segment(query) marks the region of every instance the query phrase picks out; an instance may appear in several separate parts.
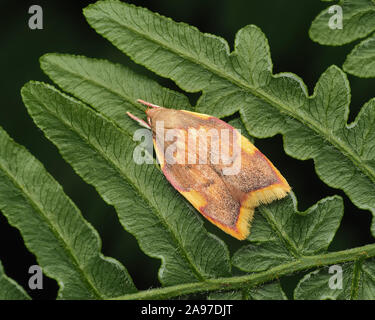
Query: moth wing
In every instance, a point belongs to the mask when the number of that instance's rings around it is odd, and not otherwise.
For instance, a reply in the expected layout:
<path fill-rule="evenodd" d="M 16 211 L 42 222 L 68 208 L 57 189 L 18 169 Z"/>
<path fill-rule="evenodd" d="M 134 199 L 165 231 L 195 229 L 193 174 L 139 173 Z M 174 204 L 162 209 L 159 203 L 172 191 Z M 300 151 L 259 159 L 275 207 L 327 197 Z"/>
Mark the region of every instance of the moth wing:
<path fill-rule="evenodd" d="M 230 165 L 208 163 L 204 164 L 190 164 L 186 162 L 182 164 L 177 163 L 171 164 L 165 161 L 166 145 L 162 145 L 154 137 L 154 145 L 156 154 L 164 174 L 173 187 L 178 191 L 206 218 L 225 232 L 240 240 L 247 238 L 250 232 L 250 223 L 253 217 L 254 208 L 262 203 L 268 203 L 274 200 L 283 198 L 291 190 L 285 179 L 273 165 L 249 140 L 244 137 L 235 129 L 221 120 L 210 116 L 186 111 L 180 111 L 184 113 L 183 117 L 189 128 L 198 123 L 197 127 L 209 130 L 213 128 L 218 129 L 229 129 L 235 138 L 231 143 L 231 150 L 237 147 L 239 152 Z M 240 167 L 235 174 L 224 174 L 227 168 L 236 165 Z M 179 153 L 185 155 L 187 147 L 185 143 L 185 149 Z M 177 144 L 177 151 L 184 144 Z M 197 117 L 199 121 L 194 121 Z M 184 156 L 185 161 L 188 158 Z"/>
<path fill-rule="evenodd" d="M 245 239 L 249 233 L 249 222 L 251 221 L 254 210 L 251 207 L 240 215 L 241 209 L 241 203 L 233 195 L 224 181 L 209 164 L 203 165 L 197 164 L 188 166 L 184 165 L 164 166 L 163 171 L 166 177 L 174 187 L 178 191 L 206 218 L 224 231 L 239 239 Z"/>

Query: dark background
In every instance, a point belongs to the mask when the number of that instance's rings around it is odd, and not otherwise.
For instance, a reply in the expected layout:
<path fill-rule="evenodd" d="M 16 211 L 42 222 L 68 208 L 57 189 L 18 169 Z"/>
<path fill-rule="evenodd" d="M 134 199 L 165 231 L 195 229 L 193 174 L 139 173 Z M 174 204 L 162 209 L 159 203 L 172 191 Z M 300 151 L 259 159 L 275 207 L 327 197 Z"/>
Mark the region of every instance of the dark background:
<path fill-rule="evenodd" d="M 92 223 L 101 235 L 104 254 L 116 258 L 126 266 L 138 289 L 144 289 L 160 286 L 156 275 L 161 261 L 146 256 L 139 248 L 133 236 L 124 231 L 118 220 L 114 209 L 106 204 L 91 186 L 84 183 L 62 159 L 57 150 L 43 135 L 28 115 L 20 97 L 20 89 L 29 79 L 50 82 L 39 67 L 39 56 L 49 52 L 80 54 L 121 63 L 158 81 L 162 85 L 179 90 L 170 80 L 158 77 L 142 67 L 137 65 L 89 27 L 82 14 L 82 8 L 95 1 L 21 1 L 1 0 L 2 18 L 0 22 L 1 48 L 0 52 L 1 90 L 0 124 L 16 141 L 24 146 L 43 163 L 81 210 L 84 217 Z M 127 1 L 145 7 L 178 21 L 182 21 L 198 27 L 201 31 L 215 34 L 226 39 L 232 48 L 236 31 L 248 24 L 254 24 L 260 27 L 268 38 L 274 65 L 274 72 L 294 72 L 304 80 L 311 94 L 318 78 L 327 67 L 333 64 L 341 66 L 354 43 L 341 47 L 325 47 L 312 42 L 307 35 L 312 20 L 328 4 L 317 0 L 304 1 L 298 0 L 261 0 L 255 1 L 243 0 L 231 1 L 167 0 L 137 1 Z M 357 209 L 340 190 L 330 188 L 320 181 L 314 171 L 313 161 L 299 161 L 289 157 L 283 152 L 281 135 L 269 139 L 256 140 L 256 145 L 274 162 L 290 183 L 299 201 L 298 208 L 303 211 L 325 196 L 336 194 L 342 195 L 345 202 L 345 213 L 342 224 L 331 245 L 330 250 L 340 250 L 373 242 L 370 232 L 371 213 Z M 8 225 L 4 216 L 0 214 L 0 258 L 7 274 L 23 286 L 34 299 L 54 299 L 59 288 L 54 280 L 44 277 L 44 290 L 30 290 L 27 285 L 29 277 L 28 270 L 31 265 L 37 264 L 34 256 L 26 248 L 18 230 Z M 352 97 L 349 122 L 353 120 L 364 103 L 374 96 L 375 79 L 360 79 L 349 75 Z M 43 9 L 43 30 L 29 30 L 28 25 L 28 7 L 38 3 Z M 233 252 L 242 244 L 205 221 L 206 229 L 222 238 Z M 282 278 L 282 286 L 290 298 L 295 285 L 303 274 Z M 189 95 L 193 104 L 199 95 Z"/>

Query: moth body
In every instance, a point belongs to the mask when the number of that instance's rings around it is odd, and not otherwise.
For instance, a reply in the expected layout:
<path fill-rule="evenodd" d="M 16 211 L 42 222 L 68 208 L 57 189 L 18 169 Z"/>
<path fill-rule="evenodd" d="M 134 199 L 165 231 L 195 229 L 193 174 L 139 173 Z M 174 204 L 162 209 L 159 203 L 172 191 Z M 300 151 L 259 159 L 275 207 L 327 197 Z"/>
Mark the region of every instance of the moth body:
<path fill-rule="evenodd" d="M 285 197 L 291 188 L 285 179 L 275 167 L 248 139 L 243 136 L 234 128 L 220 119 L 207 115 L 188 111 L 163 108 L 144 101 L 138 100 L 149 107 L 146 112 L 147 116 L 147 123 L 128 113 L 130 117 L 152 130 L 154 148 L 163 173 L 172 186 L 184 196 L 202 215 L 225 232 L 240 240 L 246 239 L 249 234 L 255 207 Z"/>

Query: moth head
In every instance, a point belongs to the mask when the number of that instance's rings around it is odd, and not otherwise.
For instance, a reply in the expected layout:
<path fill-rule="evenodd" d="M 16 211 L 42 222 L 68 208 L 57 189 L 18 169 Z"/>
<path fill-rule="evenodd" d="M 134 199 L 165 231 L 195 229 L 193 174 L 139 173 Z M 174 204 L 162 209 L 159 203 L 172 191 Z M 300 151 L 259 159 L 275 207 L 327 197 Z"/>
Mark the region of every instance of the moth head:
<path fill-rule="evenodd" d="M 147 107 L 145 112 L 147 116 L 147 122 L 141 119 L 140 119 L 128 112 L 127 113 L 130 117 L 144 127 L 151 129 L 154 133 L 156 130 L 156 126 L 162 127 L 166 129 L 173 129 L 182 128 L 186 126 L 188 116 L 184 114 L 179 110 L 164 108 L 145 101 L 140 99 L 136 100 Z"/>
<path fill-rule="evenodd" d="M 178 110 L 171 109 L 160 107 L 158 108 L 154 108 L 146 110 L 147 118 L 147 120 L 153 131 L 155 130 L 157 122 L 159 122 L 159 126 L 163 126 L 166 129 L 171 129 L 180 127 L 181 125 L 180 114 L 179 116 Z"/>

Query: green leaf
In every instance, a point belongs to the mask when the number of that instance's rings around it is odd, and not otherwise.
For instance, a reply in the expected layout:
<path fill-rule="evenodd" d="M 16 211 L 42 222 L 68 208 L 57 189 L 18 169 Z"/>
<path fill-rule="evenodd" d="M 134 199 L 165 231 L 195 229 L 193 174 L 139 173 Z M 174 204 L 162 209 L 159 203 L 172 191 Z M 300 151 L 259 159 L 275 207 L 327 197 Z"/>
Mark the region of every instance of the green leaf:
<path fill-rule="evenodd" d="M 168 89 L 161 86 L 156 82 L 138 74 L 127 68 L 121 65 L 112 63 L 106 60 L 94 59 L 82 56 L 52 53 L 42 56 L 40 60 L 43 71 L 58 85 L 65 91 L 70 93 L 79 99 L 89 104 L 105 116 L 114 122 L 125 131 L 132 133 L 139 128 L 138 124 L 128 117 L 124 116 L 126 111 L 136 114 L 140 117 L 144 117 L 144 107 L 135 101 L 139 98 L 168 108 L 189 110 L 191 107 L 185 95 L 179 93 Z M 251 141 L 254 139 L 248 134 L 243 122 L 237 117 L 228 122 L 236 128 Z"/>
<path fill-rule="evenodd" d="M 293 262 L 304 256 L 311 256 L 326 251 L 338 228 L 343 214 L 343 203 L 341 198 L 337 196 L 323 199 L 303 213 L 297 211 L 296 206 L 296 200 L 293 194 L 282 200 L 274 202 L 269 205 L 260 207 L 254 217 L 254 221 L 251 234 L 249 240 L 254 243 L 240 248 L 233 256 L 233 264 L 240 269 L 249 272 L 259 272 L 283 264 Z"/>
<path fill-rule="evenodd" d="M 12 279 L 6 276 L 1 261 L 0 262 L 0 300 L 26 300 L 30 299 L 29 295 L 27 294 L 25 290 Z"/>
<path fill-rule="evenodd" d="M 63 54 L 45 54 L 40 60 L 43 71 L 57 84 L 64 90 L 72 94 L 93 107 L 103 115 L 114 122 L 122 129 L 132 134 L 135 130 L 139 129 L 139 124 L 125 115 L 128 111 L 141 118 L 145 118 L 145 107 L 135 101 L 142 99 L 166 107 L 177 109 L 183 109 L 187 110 L 191 109 L 188 99 L 184 95 L 162 87 L 156 82 L 138 74 L 131 70 L 121 65 L 112 63 L 108 61 L 78 56 Z"/>
<path fill-rule="evenodd" d="M 41 60 L 42 66 L 45 72 L 57 83 L 63 88 L 92 105 L 96 109 L 100 111 L 109 117 L 120 126 L 123 130 L 131 133 L 131 129 L 121 122 L 126 109 L 122 106 L 129 101 L 131 108 L 133 101 L 146 92 L 143 88 L 153 82 L 138 76 L 129 70 L 105 61 L 66 55 L 47 54 Z M 228 123 L 241 130 L 243 134 L 247 135 L 247 132 L 242 122 L 239 118 L 235 118 Z M 262 226 L 257 217 L 253 229 L 253 236 L 261 237 Z M 270 229 L 268 223 L 264 220 L 264 226 L 268 231 L 263 233 L 265 239 L 270 240 L 274 235 L 274 231 Z M 107 110 L 105 100 L 110 105 L 113 100 L 117 102 L 112 104 L 114 109 L 118 105 L 119 112 L 112 115 Z M 122 83 L 121 90 L 118 90 L 120 98 L 116 100 L 116 96 L 112 93 L 116 91 L 116 83 Z M 336 225 L 326 224 L 331 230 L 332 237 L 336 230 L 338 225 L 338 221 Z M 280 214 L 285 210 L 292 213 L 294 209 L 292 204 L 292 211 L 290 207 L 280 208 Z M 138 79 L 140 80 L 136 82 L 136 86 L 132 86 L 127 79 Z M 154 95 L 158 97 L 157 92 L 163 89 L 156 85 Z M 280 255 L 276 255 L 275 258 L 279 263 L 283 262 Z M 274 259 L 270 259 L 267 263 L 271 266 L 275 263 Z M 286 261 L 292 260 L 287 251 L 286 253 Z M 273 249 L 278 248 L 272 244 L 269 246 Z M 307 223 L 312 225 L 309 218 Z M 163 97 L 168 97 L 169 92 Z M 97 82 L 101 85 L 96 87 Z M 164 105 L 162 100 L 159 104 Z M 121 113 L 120 109 L 124 109 Z"/>
<path fill-rule="evenodd" d="M 138 63 L 142 64 L 157 73 L 175 80 L 185 91 L 198 91 L 209 84 L 212 76 L 209 67 L 218 64 L 224 68 L 228 60 L 227 55 L 229 48 L 226 42 L 221 38 L 211 35 L 203 35 L 195 28 L 183 23 L 178 23 L 142 8 L 117 1 L 100 1 L 84 9 L 84 14 L 89 23 L 101 34 L 106 37 Z M 201 64 L 209 69 L 202 68 Z"/>
<path fill-rule="evenodd" d="M 348 55 L 343 67 L 345 71 L 359 77 L 367 78 L 370 77 L 375 77 L 375 34 L 371 37 L 370 37 L 356 45 L 349 55 Z"/>
<path fill-rule="evenodd" d="M 243 299 L 250 300 L 287 300 L 286 296 L 281 287 L 279 281 L 274 282 L 259 286 L 249 289 L 244 289 L 240 291 L 214 292 L 209 295 L 208 300 L 245 300 Z"/>
<path fill-rule="evenodd" d="M 178 23 L 142 8 L 115 1 L 108 0 L 89 5 L 84 11 L 87 20 L 96 30 L 133 59 L 158 74 L 172 79 L 183 89 L 190 92 L 203 91 L 197 106 L 198 111 L 220 117 L 228 116 L 239 110 L 246 127 L 251 135 L 259 138 L 270 137 L 279 133 L 283 134 L 285 150 L 290 155 L 301 160 L 314 159 L 316 170 L 320 178 L 330 186 L 344 190 L 358 208 L 370 210 L 375 216 L 375 143 L 373 125 L 375 103 L 372 99 L 364 106 L 354 123 L 347 125 L 350 100 L 350 88 L 345 73 L 337 67 L 332 66 L 321 76 L 311 97 L 308 96 L 306 87 L 300 78 L 290 73 L 272 75 L 272 65 L 267 39 L 257 27 L 250 25 L 243 28 L 236 35 L 234 51 L 230 54 L 228 44 L 221 38 L 212 35 L 201 33 L 195 28 L 182 23 Z M 371 231 L 375 236 L 375 218 Z"/>
<path fill-rule="evenodd" d="M 240 118 L 235 118 L 228 121 L 229 124 L 235 128 L 240 131 L 241 135 L 245 136 L 247 138 L 253 143 L 254 143 L 254 138 L 248 134 L 247 130 L 245 126 L 241 120 Z"/>
<path fill-rule="evenodd" d="M 262 286 L 255 287 L 249 290 L 248 295 L 250 300 L 287 300 L 287 298 L 281 287 L 279 281 L 274 281 L 276 282 L 269 283 Z"/>
<path fill-rule="evenodd" d="M 348 263 L 340 265 L 334 265 L 335 269 L 331 269 L 327 267 L 319 269 L 306 275 L 299 283 L 296 288 L 294 293 L 295 299 L 304 299 L 315 300 L 330 299 L 345 300 L 349 299 L 368 300 L 375 300 L 375 259 L 370 259 L 368 260 L 359 260 L 354 263 Z M 342 276 L 342 283 L 337 279 Z M 336 268 L 341 268 L 341 272 Z"/>
<path fill-rule="evenodd" d="M 73 99 L 62 94 L 55 89 L 43 83 L 31 82 L 24 86 L 22 93 L 23 99 L 32 118 L 50 140 L 57 145 L 62 155 L 85 181 L 94 185 L 104 200 L 115 207 L 123 226 L 136 237 L 143 251 L 147 254 L 162 260 L 162 265 L 159 271 L 159 278 L 164 285 L 200 281 L 214 277 L 228 275 L 230 271 L 229 254 L 225 244 L 215 236 L 206 232 L 201 219 L 183 197 L 168 183 L 155 163 L 138 165 L 133 161 L 133 151 L 137 144 L 133 141 L 132 134 L 118 127 L 113 123 L 91 109 Z"/>
<path fill-rule="evenodd" d="M 342 7 L 343 21 L 342 20 L 343 28 L 341 29 L 331 29 L 329 25 L 330 19 L 334 16 L 335 12 L 329 14 L 329 8 L 322 11 L 315 19 L 312 23 L 309 33 L 312 40 L 324 45 L 342 45 L 364 37 L 375 31 L 375 4 L 370 0 L 342 0 L 337 4 Z"/>
<path fill-rule="evenodd" d="M 48 174 L 40 162 L 33 157 L 26 149 L 15 143 L 0 127 L 0 210 L 7 218 L 10 224 L 19 229 L 28 249 L 36 255 L 38 263 L 42 268 L 44 273 L 50 277 L 56 279 L 60 287 L 58 298 L 65 299 L 102 299 L 136 291 L 131 279 L 126 270 L 119 262 L 111 258 L 104 257 L 100 252 L 101 242 L 96 230 L 84 219 L 78 209 L 64 193 L 61 186 Z"/>
<path fill-rule="evenodd" d="M 336 9 L 329 12 L 330 8 L 334 9 L 334 5 L 322 11 L 314 20 L 309 31 L 309 34 L 312 40 L 324 45 L 342 45 L 367 36 L 375 30 L 375 4 L 374 0 L 341 0 L 338 4 L 342 9 L 342 28 L 333 28 L 328 23 L 332 20 L 336 21 Z M 367 78 L 371 77 L 375 77 L 375 67 L 374 62 L 375 52 L 374 37 L 368 38 L 357 45 L 347 57 L 343 67 L 345 71 L 359 77 Z"/>
<path fill-rule="evenodd" d="M 228 291 L 226 292 L 214 292 L 210 294 L 207 298 L 207 300 L 242 300 L 244 299 L 243 295 L 241 291 Z"/>
<path fill-rule="evenodd" d="M 240 249 L 232 259 L 239 268 L 252 273 L 238 276 L 231 275 L 228 250 L 220 240 L 205 231 L 200 217 L 187 201 L 168 184 L 155 163 L 148 165 L 136 165 L 131 158 L 137 143 L 133 141 L 133 134 L 139 127 L 124 114 L 128 110 L 138 116 L 144 116 L 144 108 L 134 102 L 139 98 L 171 108 L 190 108 L 187 98 L 181 94 L 168 90 L 122 66 L 105 61 L 70 55 L 48 54 L 41 58 L 41 67 L 61 88 L 91 106 L 94 110 L 45 84 L 32 82 L 26 85 L 22 91 L 24 101 L 33 119 L 82 178 L 96 188 L 105 201 L 114 206 L 124 227 L 136 237 L 143 251 L 163 262 L 158 276 L 165 287 L 115 296 L 116 299 L 137 299 L 170 298 L 191 293 L 216 292 L 209 297 L 232 299 L 286 299 L 277 279 L 284 275 L 321 266 L 369 258 L 375 255 L 375 245 L 325 253 L 339 225 L 343 211 L 342 199 L 338 197 L 325 198 L 304 213 L 298 212 L 294 195 L 257 209 L 250 238 L 251 244 Z M 268 137 L 279 133 L 283 134 L 285 149 L 291 155 L 300 159 L 314 159 L 319 176 L 329 184 L 345 190 L 354 203 L 375 213 L 374 198 L 375 168 L 372 123 L 375 101 L 371 100 L 362 109 L 355 122 L 348 125 L 350 90 L 345 74 L 337 67 L 331 67 L 321 76 L 312 96 L 308 95 L 307 89 L 302 80 L 292 73 L 272 74 L 272 62 L 266 37 L 256 26 L 246 26 L 237 33 L 233 53 L 224 40 L 215 36 L 201 33 L 195 28 L 118 1 L 100 1 L 84 10 L 90 24 L 132 58 L 160 75 L 171 78 L 182 88 L 190 92 L 203 91 L 196 107 L 198 111 L 224 117 L 239 112 L 240 116 L 230 121 L 232 125 L 258 137 Z"/>

